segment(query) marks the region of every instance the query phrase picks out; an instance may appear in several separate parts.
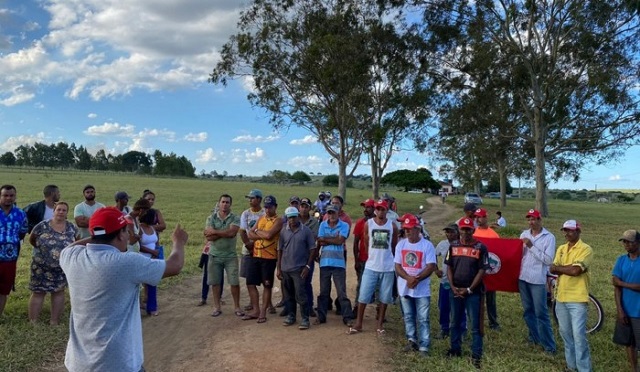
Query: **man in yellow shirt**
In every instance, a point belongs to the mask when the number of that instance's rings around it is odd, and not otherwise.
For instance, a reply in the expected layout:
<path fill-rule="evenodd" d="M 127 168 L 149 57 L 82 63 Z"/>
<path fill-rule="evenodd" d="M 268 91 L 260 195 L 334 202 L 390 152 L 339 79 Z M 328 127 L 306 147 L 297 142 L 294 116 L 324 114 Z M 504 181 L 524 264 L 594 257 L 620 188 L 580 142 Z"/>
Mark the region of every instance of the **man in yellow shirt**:
<path fill-rule="evenodd" d="M 558 276 L 556 291 L 556 311 L 561 336 L 564 342 L 566 364 L 568 369 L 573 371 L 586 372 L 592 370 L 589 347 L 586 335 L 587 308 L 589 288 L 589 274 L 588 269 L 593 255 L 591 247 L 583 242 L 580 238 L 581 230 L 580 224 L 574 220 L 567 220 L 561 230 L 564 234 L 567 243 L 558 247 L 553 263 L 550 268 L 550 272 Z"/>

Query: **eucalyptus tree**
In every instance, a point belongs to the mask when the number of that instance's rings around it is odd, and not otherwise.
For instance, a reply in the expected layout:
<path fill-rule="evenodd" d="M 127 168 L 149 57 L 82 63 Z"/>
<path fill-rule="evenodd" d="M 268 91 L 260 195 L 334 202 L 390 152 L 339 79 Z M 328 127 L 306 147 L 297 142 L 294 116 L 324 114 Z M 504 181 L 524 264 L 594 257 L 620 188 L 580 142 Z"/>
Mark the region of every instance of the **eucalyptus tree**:
<path fill-rule="evenodd" d="M 240 15 L 238 30 L 222 48 L 221 57 L 210 76 L 210 82 L 225 84 L 229 78 L 248 78 L 254 87 L 247 97 L 253 105 L 266 109 L 270 114 L 270 124 L 278 129 L 294 125 L 304 128 L 314 134 L 338 167 L 339 182 L 338 193 L 345 197 L 347 174 L 352 175 L 360 162 L 361 153 L 368 153 L 374 174 L 378 180 L 399 139 L 412 130 L 422 117 L 423 106 L 417 104 L 415 98 L 422 94 L 423 87 L 414 85 L 413 79 L 424 81 L 422 74 L 416 72 L 421 66 L 413 44 L 420 39 L 406 40 L 396 17 L 373 3 L 354 0 L 254 0 Z"/>
<path fill-rule="evenodd" d="M 469 1 L 465 0 L 419 1 L 411 2 L 424 8 L 425 37 L 440 57 L 441 64 L 448 67 L 448 58 L 453 55 L 474 54 L 473 41 L 478 39 L 478 35 L 494 44 L 498 55 L 508 63 L 501 63 L 500 74 L 510 76 L 513 82 L 510 92 L 524 118 L 524 127 L 518 130 L 520 137 L 532 148 L 535 167 L 536 206 L 544 216 L 548 215 L 546 192 L 549 180 L 570 177 L 577 181 L 584 164 L 588 162 L 602 163 L 614 160 L 623 153 L 626 148 L 639 142 L 640 126 L 640 107 L 638 89 L 640 82 L 639 21 L 637 12 L 628 1 L 572 0 L 499 0 Z"/>

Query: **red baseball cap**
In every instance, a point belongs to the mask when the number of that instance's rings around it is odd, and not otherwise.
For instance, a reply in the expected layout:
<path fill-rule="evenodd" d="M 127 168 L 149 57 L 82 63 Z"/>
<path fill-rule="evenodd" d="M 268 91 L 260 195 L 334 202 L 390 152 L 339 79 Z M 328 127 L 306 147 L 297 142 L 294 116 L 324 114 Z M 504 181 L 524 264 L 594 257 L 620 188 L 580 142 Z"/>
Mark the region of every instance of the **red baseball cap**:
<path fill-rule="evenodd" d="M 474 222 L 469 218 L 464 217 L 466 218 L 461 218 L 458 222 L 458 226 L 460 229 L 464 228 L 468 228 L 475 229 Z"/>
<path fill-rule="evenodd" d="M 89 230 L 92 236 L 105 235 L 116 232 L 129 224 L 133 223 L 131 218 L 115 207 L 104 207 L 97 210 L 91 217 L 89 223 Z"/>
<path fill-rule="evenodd" d="M 474 215 L 476 217 L 487 217 L 487 213 L 486 209 L 482 208 L 479 208 L 475 210 Z"/>
<path fill-rule="evenodd" d="M 530 209 L 526 215 L 525 218 L 529 217 L 540 218 L 541 218 L 541 216 L 540 212 L 534 209 Z"/>
<path fill-rule="evenodd" d="M 382 199 L 376 201 L 374 205 L 375 208 L 384 208 L 385 210 L 389 210 L 388 205 L 386 201 Z"/>
<path fill-rule="evenodd" d="M 373 199 L 369 198 L 359 204 L 362 206 L 365 207 L 375 207 L 375 201 Z"/>
<path fill-rule="evenodd" d="M 418 220 L 416 216 L 410 213 L 407 213 L 397 220 L 402 223 L 401 227 L 404 229 L 405 228 L 411 229 L 420 226 L 420 222 Z"/>

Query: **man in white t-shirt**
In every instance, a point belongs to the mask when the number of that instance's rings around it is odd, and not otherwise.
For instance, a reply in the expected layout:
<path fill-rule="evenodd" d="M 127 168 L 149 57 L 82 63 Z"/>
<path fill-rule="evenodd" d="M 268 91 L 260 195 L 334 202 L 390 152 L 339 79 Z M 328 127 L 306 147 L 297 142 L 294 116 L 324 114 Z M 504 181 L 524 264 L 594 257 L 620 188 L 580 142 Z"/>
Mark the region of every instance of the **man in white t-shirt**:
<path fill-rule="evenodd" d="M 70 330 L 65 359 L 65 366 L 70 372 L 81 371 L 112 371 L 135 372 L 144 371 L 143 364 L 144 359 L 139 297 L 140 284 L 158 285 L 161 278 L 177 275 L 182 269 L 184 262 L 184 248 L 188 239 L 187 233 L 178 225 L 172 235 L 173 247 L 167 260 L 154 260 L 134 252 L 126 252 L 129 236 L 127 227 L 131 220 L 115 207 L 107 207 L 97 210 L 90 219 L 89 226 L 91 241 L 85 245 L 76 245 L 65 248 L 60 255 L 60 266 L 65 272 L 70 290 L 71 307 L 70 322 Z"/>
<path fill-rule="evenodd" d="M 84 201 L 75 206 L 74 211 L 74 219 L 78 229 L 80 238 L 86 238 L 90 236 L 88 228 L 90 218 L 96 210 L 105 206 L 101 203 L 97 202 L 95 199 L 96 192 L 94 186 L 87 184 L 83 190 Z"/>
<path fill-rule="evenodd" d="M 400 218 L 406 239 L 399 241 L 395 250 L 395 271 L 398 276 L 397 283 L 398 293 L 402 306 L 405 331 L 408 342 L 404 350 L 407 351 L 418 350 L 422 356 L 427 356 L 430 343 L 430 330 L 429 313 L 431 293 L 430 288 L 430 276 L 436 269 L 435 249 L 432 243 L 421 237 L 421 224 L 413 214 L 406 214 Z"/>

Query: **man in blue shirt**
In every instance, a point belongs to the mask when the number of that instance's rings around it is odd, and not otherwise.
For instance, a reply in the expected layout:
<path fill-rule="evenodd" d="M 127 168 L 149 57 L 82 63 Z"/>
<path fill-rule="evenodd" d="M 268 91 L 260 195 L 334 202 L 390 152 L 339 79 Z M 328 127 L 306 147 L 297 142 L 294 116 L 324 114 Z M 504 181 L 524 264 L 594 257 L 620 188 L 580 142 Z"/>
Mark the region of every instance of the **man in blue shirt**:
<path fill-rule="evenodd" d="M 16 187 L 6 184 L 0 187 L 0 206 L 3 212 L 0 216 L 0 315 L 2 315 L 9 294 L 15 282 L 17 263 L 19 252 L 20 242 L 26 234 L 28 229 L 28 224 L 25 212 L 15 206 L 16 194 Z"/>

